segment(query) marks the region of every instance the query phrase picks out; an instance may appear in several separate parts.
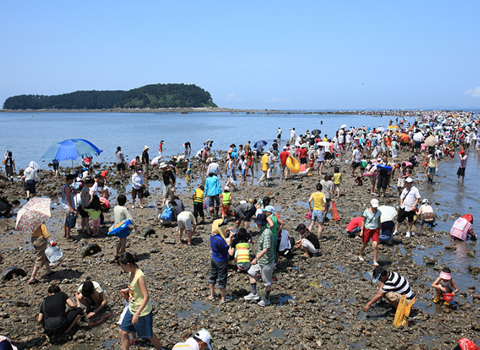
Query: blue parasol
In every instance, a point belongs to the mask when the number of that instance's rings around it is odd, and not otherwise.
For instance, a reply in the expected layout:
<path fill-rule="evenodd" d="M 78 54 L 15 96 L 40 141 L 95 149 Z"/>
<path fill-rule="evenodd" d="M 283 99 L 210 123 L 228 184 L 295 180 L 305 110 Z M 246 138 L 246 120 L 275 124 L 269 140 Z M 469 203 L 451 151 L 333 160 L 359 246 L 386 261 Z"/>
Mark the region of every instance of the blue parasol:
<path fill-rule="evenodd" d="M 259 140 L 261 141 L 258 141 L 254 144 L 254 148 L 257 149 L 259 149 L 265 147 L 267 144 L 267 142 L 263 140 Z"/>
<path fill-rule="evenodd" d="M 69 160 L 67 159 L 76 160 L 79 156 L 82 158 L 97 156 L 103 151 L 99 149 L 89 141 L 82 139 L 68 139 L 63 141 L 58 142 L 48 149 L 46 153 L 42 156 L 41 161 L 51 161 L 55 159 L 58 161 Z"/>

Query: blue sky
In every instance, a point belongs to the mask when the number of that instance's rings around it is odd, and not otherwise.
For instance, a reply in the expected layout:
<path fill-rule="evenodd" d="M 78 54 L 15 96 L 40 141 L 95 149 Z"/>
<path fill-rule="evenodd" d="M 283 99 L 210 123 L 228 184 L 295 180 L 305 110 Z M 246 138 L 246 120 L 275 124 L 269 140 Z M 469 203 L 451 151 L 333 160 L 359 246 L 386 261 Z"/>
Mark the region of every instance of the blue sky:
<path fill-rule="evenodd" d="M 195 84 L 209 91 L 218 106 L 236 108 L 300 109 L 427 108 L 441 107 L 480 108 L 480 1 L 475 1 L 260 1 L 1 1 L 0 6 L 0 32 L 2 40 L 0 60 L 0 104 L 9 96 L 24 94 L 58 94 L 82 90 L 126 90 L 154 83 L 182 83 Z"/>

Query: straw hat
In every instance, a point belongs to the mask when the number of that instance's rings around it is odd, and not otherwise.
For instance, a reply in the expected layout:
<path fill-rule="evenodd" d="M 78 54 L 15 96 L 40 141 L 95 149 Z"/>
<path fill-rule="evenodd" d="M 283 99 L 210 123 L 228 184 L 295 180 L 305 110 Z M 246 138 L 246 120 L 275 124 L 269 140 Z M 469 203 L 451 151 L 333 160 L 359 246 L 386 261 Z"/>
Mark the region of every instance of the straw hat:
<path fill-rule="evenodd" d="M 148 150 L 149 148 L 146 144 L 144 147 L 144 150 Z"/>

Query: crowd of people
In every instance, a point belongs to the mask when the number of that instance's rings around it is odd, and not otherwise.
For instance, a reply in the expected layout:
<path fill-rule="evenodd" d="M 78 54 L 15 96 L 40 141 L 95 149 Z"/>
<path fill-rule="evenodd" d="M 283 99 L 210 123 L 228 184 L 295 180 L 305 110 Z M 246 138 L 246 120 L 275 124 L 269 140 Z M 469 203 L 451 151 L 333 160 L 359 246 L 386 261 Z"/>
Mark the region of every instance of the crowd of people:
<path fill-rule="evenodd" d="M 231 144 L 223 160 L 217 159 L 212 149 L 214 141 L 208 140 L 195 156 L 200 164 L 196 169 L 192 167 L 190 142 L 185 142 L 183 154 L 164 162 L 164 141 L 160 142 L 157 157 L 150 161 L 148 146 L 128 164 L 132 170 L 131 208 L 134 209 L 138 197 L 138 209 L 143 209 L 143 199 L 148 193 L 147 187 L 151 166 L 158 167 L 162 171 L 163 193 L 162 211 L 174 211 L 178 229 L 178 243 L 191 245 L 197 226 L 205 223 L 206 219 L 212 219 L 210 242 L 211 250 L 209 288 L 209 299 L 226 303 L 233 300 L 227 293 L 229 261 L 235 261 L 236 269 L 247 274 L 246 281 L 252 291 L 243 299 L 257 302 L 261 308 L 270 305 L 270 293 L 275 279 L 274 272 L 280 256 L 287 256 L 299 248 L 307 257 L 314 257 L 321 254 L 323 239 L 323 223 L 331 219 L 328 214 L 341 192 L 342 178 L 350 174 L 356 184 L 369 180 L 372 200 L 361 216 L 353 218 L 346 227 L 347 235 L 362 240 L 357 259 L 363 263 L 368 243 L 372 240 L 373 260 L 373 281 L 381 281 L 379 292 L 364 306 L 364 311 L 383 297 L 395 308 L 403 295 L 412 300 L 414 293 L 406 278 L 380 266 L 377 255 L 378 242 L 391 244 L 393 236 L 402 232 L 402 222 L 407 221 L 406 238 L 414 236 L 414 223 L 433 224 L 435 220 L 433 209 L 414 184 L 413 173 L 426 176 L 428 184 L 433 183 L 440 159 L 458 154 L 460 161 L 457 175 L 463 182 L 469 151 L 473 147 L 479 151 L 478 120 L 468 115 L 453 115 L 438 113 L 424 116 L 412 123 L 398 118 L 386 127 L 341 127 L 330 137 L 316 129 L 297 136 L 295 128 L 290 129 L 290 139 L 282 146 L 282 131 L 279 127 L 272 148 L 253 147 L 249 141 L 244 145 Z M 152 305 L 148 294 L 147 277 L 137 265 L 135 256 L 126 251 L 126 244 L 131 228 L 137 229 L 134 218 L 127 208 L 127 194 L 119 194 L 113 211 L 115 226 L 128 219 L 131 224 L 116 234 L 120 238 L 112 258 L 129 277 L 128 287 L 119 292 L 128 304 L 120 326 L 121 349 L 128 349 L 133 339 L 148 338 L 156 349 L 161 349 L 161 342 L 153 332 Z M 98 236 L 98 229 L 110 207 L 106 173 L 92 174 L 91 159 L 85 159 L 80 173 L 66 175 L 61 194 L 65 215 L 65 238 L 71 239 L 71 224 L 68 218 L 78 213 L 81 218 L 81 231 L 87 235 Z M 293 176 L 317 176 L 318 181 L 308 200 L 307 224 L 298 222 L 295 226 L 300 237 L 297 241 L 284 228 L 284 223 L 269 197 L 241 199 L 235 197 L 235 190 L 245 184 L 249 175 L 254 182 L 254 169 L 258 165 L 262 173 L 257 185 L 275 186 L 275 181 L 286 181 Z M 75 303 L 55 285 L 51 285 L 38 317 L 48 334 L 68 333 L 83 314 L 92 317 L 106 306 L 107 300 L 99 282 L 86 280 L 78 290 Z M 187 163 L 185 172 L 190 178 L 195 175 L 204 180 L 192 194 L 193 210 L 175 209 L 175 189 L 180 163 Z M 32 243 L 35 249 L 36 260 L 29 284 L 39 283 L 35 275 L 44 266 L 48 275 L 53 274 L 44 251 L 51 240 L 45 222 L 32 235 Z M 454 294 L 459 291 L 447 267 L 432 285 L 435 291 L 434 301 L 439 302 L 445 292 Z M 472 215 L 467 214 L 455 221 L 451 233 L 453 239 L 475 239 Z M 21 176 L 28 199 L 34 196 L 39 166 L 31 161 Z M 202 329 L 185 342 L 173 348 L 210 348 L 211 334 Z M 392 185 L 398 188 L 398 208 L 380 206 L 380 201 Z M 127 172 L 127 162 L 119 145 L 115 154 L 117 177 L 124 178 Z M 6 151 L 4 165 L 8 179 L 13 181 L 15 165 L 11 151 Z M 297 158 L 303 170 L 298 172 L 288 164 L 291 158 Z M 265 289 L 263 299 L 257 289 L 257 281 L 262 281 Z M 346 160 L 352 172 L 339 171 Z M 408 156 L 408 160 L 397 162 L 398 157 Z M 277 167 L 281 170 L 278 180 L 274 171 Z M 217 281 L 220 295 L 214 293 Z M 250 225 L 251 220 L 257 225 L 253 231 Z M 324 171 L 334 166 L 333 174 Z M 225 161 L 224 170 L 219 161 Z M 65 313 L 65 304 L 71 309 Z M 167 219 L 162 212 L 159 217 Z M 185 232 L 187 240 L 182 239 Z"/>

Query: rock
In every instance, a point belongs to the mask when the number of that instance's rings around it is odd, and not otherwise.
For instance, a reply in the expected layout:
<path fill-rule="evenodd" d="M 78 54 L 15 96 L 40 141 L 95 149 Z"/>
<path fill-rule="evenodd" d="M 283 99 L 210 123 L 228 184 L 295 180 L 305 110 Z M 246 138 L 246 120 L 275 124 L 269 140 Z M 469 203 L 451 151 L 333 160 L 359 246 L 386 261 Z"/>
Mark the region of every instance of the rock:
<path fill-rule="evenodd" d="M 94 243 L 92 243 L 85 245 L 81 250 L 81 256 L 83 257 L 93 255 L 102 251 L 101 247 L 98 245 Z"/>
<path fill-rule="evenodd" d="M 4 270 L 0 275 L 0 280 L 4 281 L 12 279 L 12 278 L 14 275 L 21 276 L 23 276 L 22 277 L 27 275 L 25 271 L 22 269 L 16 266 L 14 266 Z"/>
<path fill-rule="evenodd" d="M 155 230 L 149 227 L 142 229 L 140 233 L 140 236 L 145 237 L 150 236 L 148 235 L 153 235 L 155 234 Z"/>
<path fill-rule="evenodd" d="M 468 264 L 468 269 L 469 273 L 476 275 L 480 273 L 480 267 L 476 267 L 469 265 Z"/>

